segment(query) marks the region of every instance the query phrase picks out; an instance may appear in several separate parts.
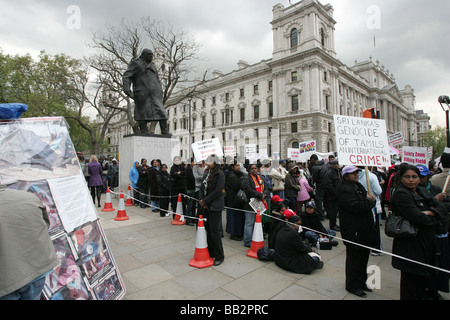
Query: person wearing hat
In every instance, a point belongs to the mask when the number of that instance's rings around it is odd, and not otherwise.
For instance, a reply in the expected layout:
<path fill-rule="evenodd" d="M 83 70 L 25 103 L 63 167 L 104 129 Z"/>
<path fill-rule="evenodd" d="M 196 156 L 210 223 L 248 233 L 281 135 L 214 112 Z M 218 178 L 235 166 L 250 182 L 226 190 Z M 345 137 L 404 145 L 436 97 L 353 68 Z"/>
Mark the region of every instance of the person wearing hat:
<path fill-rule="evenodd" d="M 372 209 L 377 204 L 374 195 L 368 195 L 366 190 L 362 184 L 358 182 L 359 178 L 358 172 L 361 170 L 354 166 L 345 166 L 342 171 L 343 180 L 338 190 L 339 198 L 339 214 L 341 234 L 346 247 L 345 282 L 345 289 L 349 292 L 361 297 L 367 297 L 366 291 L 373 291 L 366 286 L 367 276 L 367 267 L 370 254 L 370 250 L 357 244 L 372 248 L 375 245 L 377 236 L 374 215 Z"/>
<path fill-rule="evenodd" d="M 324 227 L 318 214 L 315 210 L 316 207 L 314 201 L 308 201 L 305 206 L 305 211 L 300 213 L 300 217 L 302 220 L 302 224 L 304 228 L 305 226 L 304 232 L 305 238 L 311 242 L 311 245 L 315 247 L 317 243 L 321 239 L 327 239 L 331 240 L 337 233 L 333 230 L 328 230 Z M 333 240 L 330 243 L 334 246 L 338 245 L 337 241 Z"/>

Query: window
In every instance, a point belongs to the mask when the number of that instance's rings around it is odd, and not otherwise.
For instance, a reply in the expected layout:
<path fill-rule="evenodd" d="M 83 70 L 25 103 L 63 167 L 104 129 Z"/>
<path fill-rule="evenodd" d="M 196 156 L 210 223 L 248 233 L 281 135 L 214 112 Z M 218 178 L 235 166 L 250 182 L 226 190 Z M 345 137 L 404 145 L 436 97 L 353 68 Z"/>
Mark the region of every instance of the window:
<path fill-rule="evenodd" d="M 291 81 L 293 82 L 297 82 L 298 78 L 297 75 L 297 71 L 293 71 L 292 73 L 291 71 Z"/>
<path fill-rule="evenodd" d="M 202 128 L 205 128 L 206 126 L 206 116 L 202 116 Z"/>
<path fill-rule="evenodd" d="M 216 114 L 212 114 L 212 126 L 216 126 L 217 116 Z"/>
<path fill-rule="evenodd" d="M 254 118 L 255 120 L 259 119 L 259 105 L 255 105 L 257 106 L 254 106 Z"/>
<path fill-rule="evenodd" d="M 291 99 L 292 111 L 297 111 L 299 110 L 298 99 L 298 95 L 294 95 L 296 96 L 291 96 Z"/>
<path fill-rule="evenodd" d="M 291 123 L 291 133 L 297 133 L 298 131 L 297 122 L 293 122 L 295 123 Z"/>
<path fill-rule="evenodd" d="M 258 85 L 254 85 L 254 94 L 258 94 L 259 92 L 259 86 Z"/>
<path fill-rule="evenodd" d="M 269 102 L 268 104 L 269 112 L 269 117 L 273 117 L 274 113 L 273 110 L 273 102 Z"/>
<path fill-rule="evenodd" d="M 240 98 L 244 98 L 245 94 L 245 92 L 243 88 L 241 88 L 240 91 Z"/>
<path fill-rule="evenodd" d="M 292 144 L 292 148 L 295 149 L 299 149 L 299 144 L 300 146 L 299 142 L 295 142 Z"/>
<path fill-rule="evenodd" d="M 271 79 L 268 83 L 268 90 L 271 91 L 273 90 L 273 82 Z"/>
<path fill-rule="evenodd" d="M 212 99 L 212 104 L 215 105 L 216 103 L 216 96 L 213 96 Z"/>
<path fill-rule="evenodd" d="M 320 29 L 321 42 L 322 46 L 325 46 L 325 32 L 323 28 Z"/>
<path fill-rule="evenodd" d="M 225 96 L 225 100 L 228 101 L 229 101 L 230 97 L 229 93 L 226 93 Z"/>
<path fill-rule="evenodd" d="M 290 47 L 293 48 L 297 46 L 298 44 L 298 33 L 296 28 L 295 28 L 291 30 L 290 37 Z"/>
<path fill-rule="evenodd" d="M 240 110 L 240 121 L 243 122 L 245 121 L 245 109 L 243 108 L 241 109 Z"/>

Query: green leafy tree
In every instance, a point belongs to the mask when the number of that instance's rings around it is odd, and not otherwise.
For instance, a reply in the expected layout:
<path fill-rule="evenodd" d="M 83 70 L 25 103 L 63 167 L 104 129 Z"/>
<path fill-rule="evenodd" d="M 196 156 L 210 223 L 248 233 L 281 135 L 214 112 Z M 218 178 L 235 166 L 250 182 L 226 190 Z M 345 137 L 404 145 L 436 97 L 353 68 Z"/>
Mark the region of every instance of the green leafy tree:
<path fill-rule="evenodd" d="M 446 129 L 442 127 L 438 126 L 433 129 L 429 131 L 423 139 L 423 144 L 421 144 L 425 147 L 433 147 L 433 151 L 434 155 L 433 158 L 435 158 L 441 155 L 447 145 Z"/>

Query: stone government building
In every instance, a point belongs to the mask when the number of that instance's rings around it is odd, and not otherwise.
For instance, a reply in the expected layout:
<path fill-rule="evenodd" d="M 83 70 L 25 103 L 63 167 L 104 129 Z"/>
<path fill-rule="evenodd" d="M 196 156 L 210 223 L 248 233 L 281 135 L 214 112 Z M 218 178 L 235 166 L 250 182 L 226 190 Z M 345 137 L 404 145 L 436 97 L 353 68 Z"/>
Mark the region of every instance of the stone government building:
<path fill-rule="evenodd" d="M 361 117 L 364 110 L 374 107 L 386 122 L 389 135 L 401 131 L 405 139 L 405 145 L 420 146 L 423 136 L 431 129 L 429 116 L 421 110 L 416 111 L 414 89 L 407 84 L 403 90 L 399 89 L 392 74 L 378 61 L 368 60 L 349 67 L 337 59 L 334 34 L 336 22 L 333 18 L 333 6 L 323 5 L 318 0 L 303 0 L 286 8 L 280 4 L 273 6 L 273 18 L 271 22 L 273 33 L 273 57 L 251 65 L 244 61 L 238 61 L 238 69 L 226 74 L 215 71 L 212 78 L 193 96 L 179 104 L 167 108 L 170 132 L 181 140 L 181 157 L 186 160 L 192 156 L 191 143 L 210 138 L 219 138 L 223 146 L 234 146 L 237 154 L 245 154 L 245 144 L 256 144 L 259 153 L 270 156 L 281 151 L 281 158 L 287 158 L 287 148 L 298 148 L 300 142 L 316 140 L 318 152 L 326 153 L 335 151 L 336 147 L 333 120 L 333 114 Z M 119 136 L 125 133 L 126 122 L 120 120 L 109 129 L 110 154 L 114 155 L 118 148 Z"/>

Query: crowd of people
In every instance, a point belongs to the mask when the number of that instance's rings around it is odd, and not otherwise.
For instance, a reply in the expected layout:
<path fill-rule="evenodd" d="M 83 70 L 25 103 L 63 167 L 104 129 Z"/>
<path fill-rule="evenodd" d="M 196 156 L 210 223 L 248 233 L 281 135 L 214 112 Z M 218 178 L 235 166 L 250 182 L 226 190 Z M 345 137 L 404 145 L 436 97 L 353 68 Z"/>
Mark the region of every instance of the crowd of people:
<path fill-rule="evenodd" d="M 219 159 L 216 155 L 198 163 L 194 159 L 184 164 L 180 157 L 175 157 L 170 168 L 158 159 L 152 159 L 148 166 L 146 158 L 134 162 L 129 173 L 135 205 L 157 212 L 163 217 L 171 215 L 174 220 L 180 194 L 183 215 L 188 226 L 195 226 L 198 217 L 202 215 L 207 218 L 205 225 L 210 253 L 217 266 L 223 262 L 224 256 L 221 238 L 228 234 L 231 240 L 242 241 L 245 247 L 251 246 L 256 213 L 249 200 L 254 199 L 263 205 L 262 223 L 265 237 L 273 253 L 272 258 L 279 267 L 294 272 L 308 274 L 323 266 L 320 255 L 320 248 L 329 250 L 339 244 L 334 238 L 340 231 L 346 250 L 346 290 L 360 297 L 366 297 L 372 290 L 366 285 L 369 255 L 383 255 L 380 227 L 390 212 L 410 220 L 419 230 L 416 237 L 404 239 L 394 238 L 392 266 L 401 271 L 401 299 L 440 299 L 439 291 L 449 293 L 449 277 L 447 273 L 426 266 L 450 270 L 450 255 L 448 242 L 450 199 L 443 190 L 450 169 L 450 154 L 443 153 L 439 167 L 433 162 L 428 166 L 399 163 L 388 168 L 341 166 L 333 155 L 321 160 L 315 154 L 305 163 L 281 160 L 263 160 L 252 163 L 241 157 Z M 104 178 L 101 183 L 92 177 L 92 172 L 105 172 L 105 159 L 100 165 L 94 156 L 88 166 L 90 175 L 89 182 L 94 203 L 99 189 L 104 187 Z M 222 225 L 222 212 L 227 215 Z"/>

